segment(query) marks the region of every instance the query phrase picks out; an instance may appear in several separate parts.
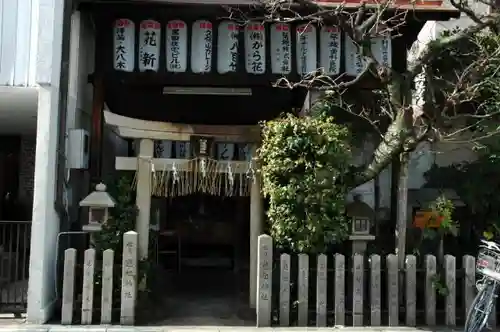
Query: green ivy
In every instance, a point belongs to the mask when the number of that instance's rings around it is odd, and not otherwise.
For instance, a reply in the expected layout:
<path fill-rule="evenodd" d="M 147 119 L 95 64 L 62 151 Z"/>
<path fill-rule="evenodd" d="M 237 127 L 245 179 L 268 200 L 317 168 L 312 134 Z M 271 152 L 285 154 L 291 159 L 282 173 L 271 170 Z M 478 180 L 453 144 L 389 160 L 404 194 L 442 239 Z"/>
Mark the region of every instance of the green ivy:
<path fill-rule="evenodd" d="M 271 235 L 279 248 L 295 252 L 315 253 L 324 251 L 329 245 L 344 240 L 347 236 L 349 223 L 345 215 L 345 202 L 347 187 L 343 184 L 342 177 L 347 172 L 351 158 L 350 140 L 348 128 L 334 122 L 334 118 L 322 112 L 318 112 L 313 116 L 298 117 L 289 114 L 262 124 L 263 140 L 258 153 L 263 183 L 263 193 L 269 200 L 269 207 L 267 213 Z"/>

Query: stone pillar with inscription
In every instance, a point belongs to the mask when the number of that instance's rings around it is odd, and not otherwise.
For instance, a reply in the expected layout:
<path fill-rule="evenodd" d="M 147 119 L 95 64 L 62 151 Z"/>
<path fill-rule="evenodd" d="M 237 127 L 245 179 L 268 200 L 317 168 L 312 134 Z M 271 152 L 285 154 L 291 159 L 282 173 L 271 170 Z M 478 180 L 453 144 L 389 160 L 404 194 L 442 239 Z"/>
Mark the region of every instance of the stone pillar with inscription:
<path fill-rule="evenodd" d="M 273 245 L 271 237 L 268 235 L 262 235 L 258 237 L 258 261 L 257 274 L 258 288 L 256 292 L 257 300 L 256 307 L 257 327 L 271 327 L 271 317 L 272 305 L 271 301 L 272 293 L 272 281 L 273 259 Z"/>
<path fill-rule="evenodd" d="M 260 177 L 257 176 L 252 183 L 250 197 L 250 258 L 249 281 L 250 307 L 255 308 L 256 306 L 257 282 L 257 266 L 258 238 L 261 234 L 263 229 L 263 219 L 264 215 L 263 206 L 263 200 L 261 192 L 261 186 Z M 254 156 L 257 148 L 255 145 L 252 150 L 252 156 Z"/>
<path fill-rule="evenodd" d="M 123 245 L 122 277 L 121 296 L 120 325 L 133 325 L 135 320 L 135 308 L 137 295 L 138 257 L 138 232 L 130 231 L 124 234 Z"/>

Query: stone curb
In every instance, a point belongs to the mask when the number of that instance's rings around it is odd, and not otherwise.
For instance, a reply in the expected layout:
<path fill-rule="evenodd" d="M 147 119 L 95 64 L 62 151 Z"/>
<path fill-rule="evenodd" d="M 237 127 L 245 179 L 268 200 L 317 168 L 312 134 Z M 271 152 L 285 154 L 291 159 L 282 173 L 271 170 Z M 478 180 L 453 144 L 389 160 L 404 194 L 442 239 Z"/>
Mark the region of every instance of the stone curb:
<path fill-rule="evenodd" d="M 301 331 L 320 332 L 330 332 L 334 331 L 343 332 L 462 332 L 462 329 L 436 328 L 419 328 L 397 327 L 383 327 L 379 328 L 367 327 L 360 327 L 356 328 L 350 327 L 312 328 L 297 327 L 287 328 L 276 328 L 236 327 L 215 327 L 205 326 L 196 327 L 182 326 L 147 327 L 107 326 L 88 326 L 32 325 L 9 325 L 0 327 L 0 332 L 93 332 L 192 332 L 196 331 L 207 332 L 227 332 L 231 331 L 236 332 L 297 332 Z"/>

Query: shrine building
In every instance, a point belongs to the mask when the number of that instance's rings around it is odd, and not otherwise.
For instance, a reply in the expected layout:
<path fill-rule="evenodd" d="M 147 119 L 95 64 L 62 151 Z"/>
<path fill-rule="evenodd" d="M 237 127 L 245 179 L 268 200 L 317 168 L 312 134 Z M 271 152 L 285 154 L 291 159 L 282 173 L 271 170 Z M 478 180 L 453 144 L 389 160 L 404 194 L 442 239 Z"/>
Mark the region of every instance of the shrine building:
<path fill-rule="evenodd" d="M 75 203 L 91 190 L 89 183 L 103 181 L 115 171 L 129 172 L 134 178 L 138 214 L 136 228 L 139 234 L 139 256 L 145 258 L 152 251 L 163 268 L 180 275 L 201 268 L 225 269 L 245 280 L 250 308 L 256 303 L 257 237 L 265 231 L 265 205 L 254 158 L 260 139 L 260 121 L 273 119 L 285 112 L 299 113 L 311 98 L 310 92 L 302 88 L 277 88 L 272 85 L 282 76 L 293 82 L 321 67 L 331 77 L 354 76 L 363 71 L 363 62 L 356 47 L 345 34 L 334 25 L 272 23 L 232 21 L 226 5 L 237 5 L 240 11 L 256 10 L 249 0 L 108 1 L 81 1 L 70 15 L 68 55 L 69 71 L 68 77 L 69 97 L 75 96 L 74 106 L 69 104 L 65 131 L 83 129 L 89 133 L 90 151 L 88 167 L 81 170 L 87 178 L 82 182 L 68 175 L 67 183 L 53 193 L 55 201 L 59 194 L 68 201 L 68 219 L 77 218 Z M 397 70 L 404 70 L 408 51 L 425 22 L 431 20 L 446 20 L 457 14 L 438 0 L 420 0 L 415 2 L 396 0 L 392 10 L 415 10 L 398 31 L 403 37 L 381 36 L 373 40 L 372 50 L 377 60 Z M 44 291 L 33 296 L 31 321 L 45 319 L 53 289 L 46 277 L 40 283 Z M 358 1 L 327 0 L 324 5 L 335 6 L 344 3 L 349 10 L 359 7 Z M 48 259 L 46 252 L 32 248 L 32 261 Z M 50 272 L 50 261 L 31 274 L 31 278 Z M 46 237 L 45 246 L 57 238 L 51 235 Z M 151 231 L 158 236 L 150 238 Z"/>

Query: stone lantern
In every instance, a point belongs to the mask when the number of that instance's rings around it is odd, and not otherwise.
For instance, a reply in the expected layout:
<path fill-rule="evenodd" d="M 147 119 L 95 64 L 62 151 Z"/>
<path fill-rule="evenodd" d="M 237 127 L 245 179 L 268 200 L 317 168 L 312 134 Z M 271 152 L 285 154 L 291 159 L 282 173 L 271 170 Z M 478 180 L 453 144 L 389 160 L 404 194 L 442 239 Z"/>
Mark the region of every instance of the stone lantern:
<path fill-rule="evenodd" d="M 363 202 L 360 195 L 354 195 L 354 201 L 346 205 L 346 211 L 347 215 L 351 220 L 351 234 L 348 239 L 352 241 L 352 253 L 363 254 L 365 253 L 368 241 L 374 240 L 375 236 L 370 234 L 370 230 L 375 214 L 373 209 L 367 204 Z"/>
<path fill-rule="evenodd" d="M 83 231 L 94 232 L 102 230 L 102 225 L 108 221 L 109 215 L 109 209 L 114 207 L 116 203 L 114 199 L 106 192 L 106 187 L 103 183 L 99 183 L 96 187 L 96 190 L 90 194 L 79 203 L 80 207 L 88 207 L 88 224 L 82 227 Z"/>

